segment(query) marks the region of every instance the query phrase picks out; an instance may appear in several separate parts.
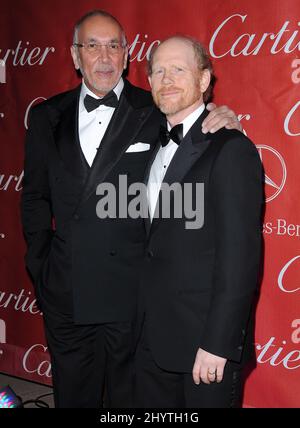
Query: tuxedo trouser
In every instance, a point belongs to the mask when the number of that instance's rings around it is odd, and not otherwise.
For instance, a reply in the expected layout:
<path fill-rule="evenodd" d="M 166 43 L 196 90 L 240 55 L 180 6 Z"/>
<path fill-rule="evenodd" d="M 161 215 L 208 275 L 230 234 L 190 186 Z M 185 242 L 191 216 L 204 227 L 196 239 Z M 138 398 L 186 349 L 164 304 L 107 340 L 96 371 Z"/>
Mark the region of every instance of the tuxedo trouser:
<path fill-rule="evenodd" d="M 223 380 L 219 383 L 214 382 L 210 384 L 206 384 L 202 382 L 198 385 L 194 383 L 192 373 L 175 373 L 164 370 L 157 365 L 150 350 L 147 338 L 146 328 L 145 323 L 137 347 L 135 358 L 135 394 L 134 405 L 138 408 L 235 408 L 241 406 L 242 384 L 242 374 L 241 369 L 232 368 L 228 362 L 225 367 Z"/>
<path fill-rule="evenodd" d="M 60 408 L 92 408 L 109 407 L 113 408 L 120 407 L 128 408 L 133 406 L 133 330 L 131 322 L 122 322 L 86 325 L 78 325 L 74 324 L 70 310 L 63 311 L 61 307 L 54 306 L 50 299 L 47 303 L 45 292 L 43 297 L 39 299 L 44 318 L 45 329 L 51 360 L 55 407 Z"/>

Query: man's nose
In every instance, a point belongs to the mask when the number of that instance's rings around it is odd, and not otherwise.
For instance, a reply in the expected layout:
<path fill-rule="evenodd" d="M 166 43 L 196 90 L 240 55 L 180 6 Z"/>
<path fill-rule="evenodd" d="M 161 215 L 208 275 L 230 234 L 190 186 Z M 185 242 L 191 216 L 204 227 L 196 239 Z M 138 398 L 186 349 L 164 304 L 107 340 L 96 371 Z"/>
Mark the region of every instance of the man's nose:
<path fill-rule="evenodd" d="M 97 54 L 98 58 L 100 57 L 102 61 L 106 61 L 110 59 L 109 58 L 108 47 L 106 45 L 102 45 L 98 47 L 98 51 Z"/>
<path fill-rule="evenodd" d="M 162 83 L 163 83 L 167 84 L 172 82 L 173 80 L 173 78 L 171 72 L 167 70 L 164 70 L 162 78 Z"/>

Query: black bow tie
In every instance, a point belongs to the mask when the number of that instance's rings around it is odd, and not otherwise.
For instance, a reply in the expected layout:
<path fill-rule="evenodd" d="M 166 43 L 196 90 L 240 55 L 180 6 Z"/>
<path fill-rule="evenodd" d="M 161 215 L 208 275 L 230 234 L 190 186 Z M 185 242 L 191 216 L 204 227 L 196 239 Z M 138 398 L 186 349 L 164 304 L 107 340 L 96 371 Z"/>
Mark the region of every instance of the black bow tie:
<path fill-rule="evenodd" d="M 160 139 L 162 147 L 166 146 L 169 143 L 170 139 L 179 145 L 181 142 L 183 138 L 183 124 L 179 124 L 175 126 L 169 131 L 164 127 L 160 127 Z"/>
<path fill-rule="evenodd" d="M 101 105 L 105 105 L 107 106 L 116 108 L 118 104 L 118 100 L 117 96 L 114 91 L 110 91 L 110 92 L 100 99 L 97 99 L 87 94 L 84 99 L 84 105 L 87 111 L 90 112 L 94 110 L 100 106 Z"/>

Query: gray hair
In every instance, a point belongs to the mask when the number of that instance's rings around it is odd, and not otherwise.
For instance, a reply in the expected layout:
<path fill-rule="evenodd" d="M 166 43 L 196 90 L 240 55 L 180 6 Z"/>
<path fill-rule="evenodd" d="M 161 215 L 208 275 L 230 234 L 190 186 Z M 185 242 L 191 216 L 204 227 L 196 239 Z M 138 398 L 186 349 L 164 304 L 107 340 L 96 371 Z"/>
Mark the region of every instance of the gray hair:
<path fill-rule="evenodd" d="M 209 86 L 203 95 L 204 102 L 211 100 L 213 96 L 213 87 L 215 82 L 215 78 L 213 70 L 213 66 L 206 49 L 201 42 L 194 38 L 189 36 L 179 34 L 179 35 L 172 36 L 162 41 L 160 45 L 154 47 L 151 51 L 149 56 L 148 63 L 148 75 L 151 76 L 152 72 L 153 59 L 156 51 L 159 47 L 162 44 L 172 39 L 178 39 L 190 44 L 193 47 L 199 71 L 202 71 L 206 69 L 210 72 L 211 77 L 211 81 Z"/>
<path fill-rule="evenodd" d="M 86 20 L 95 16 L 99 16 L 111 19 L 113 21 L 119 26 L 121 33 L 122 43 L 122 47 L 126 47 L 127 45 L 127 40 L 125 32 L 121 24 L 120 23 L 114 16 L 107 12 L 99 9 L 97 9 L 91 11 L 87 13 L 78 20 L 74 27 L 73 40 L 73 44 L 79 43 L 78 42 L 78 33 L 81 26 Z"/>

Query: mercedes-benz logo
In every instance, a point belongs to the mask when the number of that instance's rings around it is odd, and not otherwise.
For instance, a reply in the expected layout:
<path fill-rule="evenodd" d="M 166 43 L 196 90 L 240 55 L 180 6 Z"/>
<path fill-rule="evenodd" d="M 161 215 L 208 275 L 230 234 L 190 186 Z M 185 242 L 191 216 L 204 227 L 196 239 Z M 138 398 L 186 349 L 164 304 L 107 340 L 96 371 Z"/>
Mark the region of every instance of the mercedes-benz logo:
<path fill-rule="evenodd" d="M 266 196 L 266 202 L 269 202 L 276 198 L 284 188 L 287 176 L 287 170 L 285 162 L 282 156 L 278 151 L 273 148 L 269 146 L 263 145 L 256 145 L 262 162 L 264 166 L 265 172 Z"/>

